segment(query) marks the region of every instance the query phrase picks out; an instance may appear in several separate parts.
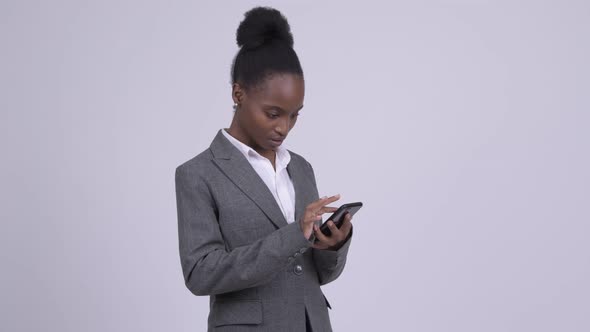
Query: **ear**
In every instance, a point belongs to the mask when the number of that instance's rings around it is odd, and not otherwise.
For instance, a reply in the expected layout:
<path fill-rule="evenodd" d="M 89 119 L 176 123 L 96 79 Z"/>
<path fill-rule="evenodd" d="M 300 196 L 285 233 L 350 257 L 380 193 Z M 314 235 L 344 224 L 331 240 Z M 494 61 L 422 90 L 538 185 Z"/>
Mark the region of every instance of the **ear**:
<path fill-rule="evenodd" d="M 245 90 L 238 84 L 240 83 L 233 83 L 232 86 L 232 98 L 234 103 L 239 105 L 240 104 L 241 104 L 244 99 L 245 95 Z"/>

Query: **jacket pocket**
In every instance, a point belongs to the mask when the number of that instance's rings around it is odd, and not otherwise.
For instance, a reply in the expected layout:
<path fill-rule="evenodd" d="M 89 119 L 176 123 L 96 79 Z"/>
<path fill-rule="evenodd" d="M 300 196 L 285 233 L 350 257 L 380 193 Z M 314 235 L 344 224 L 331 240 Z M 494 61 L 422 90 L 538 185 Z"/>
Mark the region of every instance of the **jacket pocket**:
<path fill-rule="evenodd" d="M 231 300 L 216 300 L 213 305 L 212 310 L 213 322 L 215 326 L 232 325 L 257 325 L 262 323 L 262 302 L 259 300 Z"/>

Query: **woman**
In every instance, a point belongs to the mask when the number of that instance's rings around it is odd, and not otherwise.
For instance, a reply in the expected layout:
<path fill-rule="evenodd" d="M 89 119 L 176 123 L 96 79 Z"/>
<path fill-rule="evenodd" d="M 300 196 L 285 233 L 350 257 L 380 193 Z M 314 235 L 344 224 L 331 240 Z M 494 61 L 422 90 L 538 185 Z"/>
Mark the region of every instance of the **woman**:
<path fill-rule="evenodd" d="M 331 236 L 325 236 L 318 229 L 323 214 L 337 210 L 329 205 L 339 199 L 339 195 L 320 199 L 312 167 L 304 158 L 284 148 L 281 144 L 295 124 L 304 99 L 304 81 L 301 66 L 293 47 L 293 40 L 287 20 L 275 9 L 258 7 L 247 12 L 237 31 L 237 41 L 240 48 L 232 67 L 232 96 L 234 103 L 234 115 L 229 129 L 220 129 L 209 148 L 176 169 L 176 195 L 177 199 L 180 255 L 186 286 L 194 295 L 210 295 L 209 331 L 331 331 L 327 302 L 319 286 L 335 280 L 343 270 L 352 232 L 351 216 L 347 215 L 340 230 L 330 222 Z"/>

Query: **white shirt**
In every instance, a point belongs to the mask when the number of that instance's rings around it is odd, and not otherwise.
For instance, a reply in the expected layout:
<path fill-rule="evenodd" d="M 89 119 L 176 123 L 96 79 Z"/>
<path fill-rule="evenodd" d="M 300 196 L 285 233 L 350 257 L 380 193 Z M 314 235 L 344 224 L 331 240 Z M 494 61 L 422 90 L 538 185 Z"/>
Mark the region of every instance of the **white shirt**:
<path fill-rule="evenodd" d="M 295 222 L 294 210 L 295 212 L 295 193 L 293 183 L 287 171 L 287 166 L 291 158 L 290 153 L 282 145 L 277 148 L 275 160 L 276 171 L 269 159 L 262 156 L 249 146 L 241 142 L 232 136 L 224 128 L 222 132 L 227 139 L 243 154 L 267 186 L 274 197 L 288 223 Z"/>

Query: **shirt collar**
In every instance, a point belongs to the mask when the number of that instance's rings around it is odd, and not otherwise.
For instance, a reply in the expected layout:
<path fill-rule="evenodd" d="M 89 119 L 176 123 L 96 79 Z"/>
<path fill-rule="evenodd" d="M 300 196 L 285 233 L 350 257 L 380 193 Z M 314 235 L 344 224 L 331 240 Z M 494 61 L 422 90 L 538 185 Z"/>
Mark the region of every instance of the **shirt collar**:
<path fill-rule="evenodd" d="M 249 161 L 253 158 L 266 158 L 262 156 L 251 147 L 238 140 L 229 134 L 225 128 L 221 130 L 223 134 L 245 157 Z M 286 167 L 290 161 L 291 157 L 287 149 L 281 145 L 276 149 L 276 160 L 275 158 L 276 169 L 279 170 Z"/>

